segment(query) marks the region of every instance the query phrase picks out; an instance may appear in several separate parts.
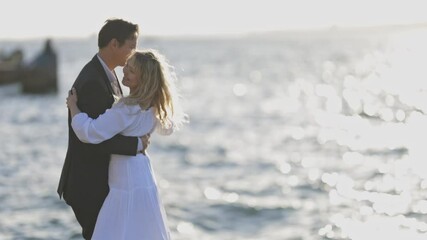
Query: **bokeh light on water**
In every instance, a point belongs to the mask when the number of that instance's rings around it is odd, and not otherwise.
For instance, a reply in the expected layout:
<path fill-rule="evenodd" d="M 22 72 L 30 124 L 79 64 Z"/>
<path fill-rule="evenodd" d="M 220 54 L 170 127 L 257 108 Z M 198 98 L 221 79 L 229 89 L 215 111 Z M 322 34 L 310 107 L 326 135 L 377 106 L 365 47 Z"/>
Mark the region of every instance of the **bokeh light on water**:
<path fill-rule="evenodd" d="M 154 136 L 150 152 L 174 239 L 272 240 L 294 239 L 425 239 L 427 235 L 427 136 L 427 67 L 427 29 L 416 28 L 397 31 L 370 31 L 312 33 L 277 36 L 265 35 L 228 39 L 143 39 L 139 46 L 156 48 L 166 55 L 177 71 L 185 108 L 191 117 L 191 123 L 170 139 Z M 95 39 L 82 40 L 64 40 L 55 42 L 61 57 L 60 75 L 62 92 L 57 96 L 21 96 L 17 87 L 1 87 L 0 139 L 4 143 L 0 154 L 0 239 L 79 239 L 79 228 L 70 209 L 59 200 L 55 192 L 66 149 L 66 127 L 65 94 L 81 67 L 96 51 Z M 30 50 L 37 44 L 24 43 L 0 43 L 1 48 L 20 44 Z"/>

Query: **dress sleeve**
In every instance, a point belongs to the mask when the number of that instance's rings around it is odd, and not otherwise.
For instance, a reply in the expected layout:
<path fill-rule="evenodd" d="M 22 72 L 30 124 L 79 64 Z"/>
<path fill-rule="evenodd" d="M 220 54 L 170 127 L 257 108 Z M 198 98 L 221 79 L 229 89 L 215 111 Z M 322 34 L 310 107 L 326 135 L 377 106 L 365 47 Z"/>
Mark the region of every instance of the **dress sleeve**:
<path fill-rule="evenodd" d="M 90 118 L 87 114 L 82 112 L 75 115 L 72 119 L 71 125 L 74 131 L 77 136 L 82 142 L 96 144 L 100 143 L 111 138 L 125 129 L 131 124 L 132 119 L 131 115 L 127 114 L 126 113 L 124 108 L 119 106 L 114 106 L 110 109 L 107 109 L 105 113 L 100 115 L 95 119 Z"/>

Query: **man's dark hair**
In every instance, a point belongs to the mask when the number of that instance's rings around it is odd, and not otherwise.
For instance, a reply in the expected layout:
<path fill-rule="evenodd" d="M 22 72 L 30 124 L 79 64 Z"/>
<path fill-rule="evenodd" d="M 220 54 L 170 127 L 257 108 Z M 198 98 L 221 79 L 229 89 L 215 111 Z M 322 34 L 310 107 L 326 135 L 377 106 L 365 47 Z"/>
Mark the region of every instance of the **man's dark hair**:
<path fill-rule="evenodd" d="M 113 39 L 115 39 L 119 42 L 119 46 L 122 46 L 126 40 L 132 38 L 135 33 L 139 33 L 139 29 L 138 25 L 121 19 L 108 19 L 103 26 L 100 31 L 98 35 L 98 48 L 102 48 L 108 45 L 108 43 Z"/>

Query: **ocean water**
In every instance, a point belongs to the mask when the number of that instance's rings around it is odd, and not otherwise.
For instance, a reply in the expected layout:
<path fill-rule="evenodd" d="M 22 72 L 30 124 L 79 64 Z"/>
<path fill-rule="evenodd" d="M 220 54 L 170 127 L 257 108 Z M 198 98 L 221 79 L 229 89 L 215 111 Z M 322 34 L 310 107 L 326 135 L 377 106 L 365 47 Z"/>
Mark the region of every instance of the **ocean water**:
<path fill-rule="evenodd" d="M 190 123 L 171 137 L 153 136 L 149 150 L 166 210 L 173 239 L 223 240 L 372 239 L 427 239 L 427 233 L 427 66 L 427 29 L 414 28 L 397 30 L 308 32 L 304 33 L 258 34 L 236 37 L 194 38 L 141 38 L 139 48 L 156 48 L 166 56 L 175 68 L 184 109 L 190 116 Z M 66 152 L 67 138 L 67 111 L 65 103 L 66 93 L 82 67 L 96 52 L 96 38 L 91 37 L 82 39 L 52 39 L 59 56 L 59 94 L 22 95 L 18 84 L 0 86 L 0 239 L 81 239 L 79 227 L 70 208 L 57 196 L 56 189 Z M 18 47 L 24 49 L 26 60 L 30 60 L 42 47 L 43 39 L 0 43 L 0 49 L 6 52 Z"/>

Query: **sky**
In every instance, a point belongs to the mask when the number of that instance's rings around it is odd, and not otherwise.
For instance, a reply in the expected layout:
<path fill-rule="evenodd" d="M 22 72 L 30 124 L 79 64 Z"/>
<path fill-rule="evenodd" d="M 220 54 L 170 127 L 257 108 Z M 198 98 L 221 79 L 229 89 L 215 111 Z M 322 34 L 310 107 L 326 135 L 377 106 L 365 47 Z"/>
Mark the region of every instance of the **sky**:
<path fill-rule="evenodd" d="M 334 26 L 340 27 L 422 23 L 427 22 L 427 14 L 424 7 L 423 0 L 269 0 L 152 0 L 118 0 L 114 1 L 108 0 L 101 1 L 87 0 L 14 0 L 2 5 L 2 14 L 0 14 L 0 39 L 18 39 L 48 37 L 86 37 L 97 33 L 102 26 L 106 19 L 113 17 L 125 19 L 140 25 L 141 33 L 147 35 L 196 35 L 219 34 L 236 34 L 263 31 L 276 31 L 292 29 L 313 29 L 326 28 Z"/>

